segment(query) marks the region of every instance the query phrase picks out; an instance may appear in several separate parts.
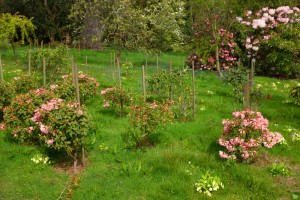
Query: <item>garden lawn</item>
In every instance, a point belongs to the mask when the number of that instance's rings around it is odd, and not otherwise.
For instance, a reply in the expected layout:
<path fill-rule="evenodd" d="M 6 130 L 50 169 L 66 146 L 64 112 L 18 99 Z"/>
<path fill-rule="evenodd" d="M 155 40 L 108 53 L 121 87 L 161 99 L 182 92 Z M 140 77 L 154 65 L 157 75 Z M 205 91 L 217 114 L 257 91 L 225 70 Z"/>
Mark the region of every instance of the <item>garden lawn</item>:
<path fill-rule="evenodd" d="M 35 147 L 13 143 L 2 131 L 0 137 L 0 199 L 10 200 L 17 199 L 63 199 L 68 198 L 76 200 L 109 199 L 175 199 L 226 199 L 230 200 L 249 199 L 285 199 L 300 198 L 300 141 L 292 141 L 291 133 L 286 128 L 291 127 L 300 130 L 300 107 L 286 102 L 289 98 L 288 94 L 292 86 L 297 84 L 300 80 L 280 80 L 263 77 L 255 77 L 256 86 L 261 87 L 263 95 L 255 106 L 269 122 L 270 131 L 280 132 L 287 141 L 287 145 L 276 145 L 270 150 L 261 150 L 255 162 L 250 164 L 244 163 L 233 164 L 219 157 L 218 152 L 222 149 L 217 142 L 223 130 L 222 119 L 232 119 L 232 112 L 243 109 L 243 105 L 234 98 L 232 86 L 224 85 L 214 72 L 196 71 L 196 115 L 195 119 L 184 122 L 177 121 L 167 125 L 164 129 L 153 135 L 154 147 L 135 150 L 125 148 L 122 136 L 129 129 L 129 121 L 127 117 L 119 117 L 113 110 L 103 107 L 103 100 L 99 94 L 88 101 L 87 108 L 95 124 L 95 132 L 91 137 L 91 147 L 87 149 L 88 160 L 87 166 L 76 175 L 72 175 L 61 163 L 59 168 L 56 163 L 51 165 L 34 163 L 31 159 L 37 154 L 46 152 Z M 85 57 L 88 57 L 87 73 L 91 76 L 96 78 L 100 84 L 99 92 L 109 86 L 113 86 L 118 82 L 116 69 L 111 62 L 113 55 L 110 50 L 102 52 L 86 50 L 77 51 L 72 48 L 71 52 L 81 71 L 85 72 Z M 122 76 L 122 86 L 137 96 L 142 94 L 141 65 L 145 65 L 145 55 L 141 53 L 123 51 L 121 63 L 127 60 L 133 62 L 133 67 L 126 76 Z M 194 184 L 208 170 L 214 175 L 219 177 L 224 185 L 224 189 L 213 192 L 211 197 L 196 191 Z M 20 59 L 19 64 L 13 62 L 11 53 L 9 49 L 2 55 L 4 66 L 4 77 L 6 81 L 10 81 L 21 73 L 26 73 L 26 58 Z M 183 67 L 184 55 L 173 55 L 165 53 L 160 56 L 160 69 L 168 70 L 171 62 L 174 69 Z M 273 176 L 270 170 L 273 163 L 285 163 L 290 171 L 288 176 Z M 154 55 L 149 55 L 147 77 L 156 72 L 156 61 Z M 191 75 L 186 81 L 191 84 Z M 50 160 L 56 160 L 51 153 Z M 20 51 L 25 51 L 24 46 Z"/>

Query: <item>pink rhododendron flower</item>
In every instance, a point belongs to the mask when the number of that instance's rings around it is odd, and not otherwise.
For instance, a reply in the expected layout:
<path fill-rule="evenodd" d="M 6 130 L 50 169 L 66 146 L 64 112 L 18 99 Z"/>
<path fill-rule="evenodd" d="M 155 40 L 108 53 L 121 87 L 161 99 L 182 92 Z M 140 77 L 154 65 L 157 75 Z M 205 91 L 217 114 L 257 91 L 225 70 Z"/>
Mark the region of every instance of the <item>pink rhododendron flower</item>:
<path fill-rule="evenodd" d="M 86 77 L 86 75 L 82 74 L 81 74 L 77 77 L 82 79 Z"/>
<path fill-rule="evenodd" d="M 53 139 L 49 139 L 49 141 L 48 139 L 46 143 L 49 145 L 50 145 L 55 141 Z"/>
<path fill-rule="evenodd" d="M 65 79 L 69 77 L 69 75 L 63 75 L 62 78 Z"/>
<path fill-rule="evenodd" d="M 50 88 L 51 90 L 55 90 L 58 86 L 59 85 L 51 85 Z"/>
<path fill-rule="evenodd" d="M 1 123 L 0 126 L 0 130 L 4 130 L 2 131 L 6 130 L 6 127 L 4 123 Z"/>
<path fill-rule="evenodd" d="M 108 101 L 106 101 L 103 106 L 104 107 L 109 107 L 110 105 Z"/>
<path fill-rule="evenodd" d="M 40 131 L 45 134 L 48 134 L 49 132 L 49 130 L 47 129 L 50 129 L 46 126 L 42 124 L 40 124 Z"/>

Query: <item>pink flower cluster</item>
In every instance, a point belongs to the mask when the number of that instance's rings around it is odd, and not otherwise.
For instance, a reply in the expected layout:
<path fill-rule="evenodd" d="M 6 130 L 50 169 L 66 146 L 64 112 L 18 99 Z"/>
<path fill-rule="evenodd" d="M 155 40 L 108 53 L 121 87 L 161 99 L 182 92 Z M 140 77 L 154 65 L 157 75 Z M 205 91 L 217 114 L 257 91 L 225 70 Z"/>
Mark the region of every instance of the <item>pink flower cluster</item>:
<path fill-rule="evenodd" d="M 101 90 L 101 95 L 104 95 L 108 92 L 114 91 L 115 89 L 115 87 L 111 87 L 113 88 L 106 88 L 105 90 Z"/>
<path fill-rule="evenodd" d="M 231 120 L 226 119 L 222 122 L 224 126 L 222 135 L 217 142 L 222 146 L 226 148 L 226 152 L 224 151 L 218 151 L 221 158 L 229 159 L 230 158 L 244 160 L 249 160 L 254 158 L 257 153 L 258 147 L 263 147 L 272 148 L 276 144 L 284 138 L 278 133 L 269 131 L 268 126 L 268 120 L 264 118 L 260 112 L 248 110 L 237 112 L 233 112 L 233 119 Z"/>
<path fill-rule="evenodd" d="M 219 42 L 218 40 L 219 52 L 219 60 L 220 64 L 223 69 L 228 70 L 234 65 L 237 60 L 235 56 L 235 51 L 236 45 L 233 39 L 233 33 L 229 32 L 225 29 L 219 29 L 218 32 L 218 37 L 220 37 Z M 195 54 L 196 55 L 192 55 L 188 58 L 190 63 L 194 60 L 195 68 L 198 69 L 211 70 L 216 68 L 216 64 L 217 60 L 216 55 L 214 55 L 210 56 L 206 59 L 201 58 L 199 55 Z M 211 41 L 211 45 L 215 45 L 216 41 L 212 39 Z"/>
<path fill-rule="evenodd" d="M 44 116 L 47 111 L 50 111 L 55 109 L 57 110 L 64 101 L 61 99 L 55 98 L 53 99 L 52 99 L 46 103 L 42 104 L 40 108 L 35 110 L 35 114 L 34 115 L 31 119 L 39 128 L 42 134 L 51 134 L 51 127 L 48 126 L 42 123 L 43 119 Z M 49 140 L 45 142 L 49 145 L 53 143 L 53 141 Z M 31 131 L 33 130 L 32 128 Z"/>
<path fill-rule="evenodd" d="M 255 57 L 259 48 L 259 44 L 261 41 L 270 39 L 271 36 L 270 31 L 278 26 L 279 24 L 296 23 L 300 22 L 300 9 L 297 7 L 290 8 L 289 6 L 282 6 L 275 9 L 270 9 L 272 8 L 265 7 L 256 12 L 255 14 L 251 11 L 246 11 L 245 15 L 245 19 L 241 18 L 242 17 L 237 17 L 237 21 L 242 24 L 252 28 L 256 31 L 256 37 L 252 36 L 247 38 L 245 46 L 248 52 L 248 57 Z"/>
<path fill-rule="evenodd" d="M 114 87 L 110 87 L 112 88 L 106 88 L 105 90 L 101 90 L 101 95 L 104 96 L 108 93 L 114 91 L 115 91 L 116 88 Z M 107 101 L 104 101 L 103 107 L 109 107 L 110 105 L 111 104 Z"/>

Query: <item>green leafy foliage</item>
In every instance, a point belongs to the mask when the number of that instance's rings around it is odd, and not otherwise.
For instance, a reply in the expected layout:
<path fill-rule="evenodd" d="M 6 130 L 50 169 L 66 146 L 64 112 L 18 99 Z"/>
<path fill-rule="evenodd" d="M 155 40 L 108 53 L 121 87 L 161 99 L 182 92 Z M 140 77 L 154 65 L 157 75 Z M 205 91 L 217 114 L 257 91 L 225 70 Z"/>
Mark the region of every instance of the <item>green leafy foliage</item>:
<path fill-rule="evenodd" d="M 297 105 L 300 105 L 300 86 L 297 86 L 293 87 L 293 88 L 291 92 L 290 91 L 290 96 L 294 99 L 294 103 Z"/>
<path fill-rule="evenodd" d="M 69 101 L 75 101 L 76 99 L 76 90 L 75 85 L 73 81 L 73 75 L 72 74 L 68 75 L 62 75 L 63 81 L 58 81 L 50 85 L 50 89 L 60 98 Z M 79 88 L 80 100 L 81 103 L 85 103 L 88 98 L 95 96 L 98 92 L 98 88 L 99 84 L 95 78 L 91 77 L 86 74 L 79 74 L 78 77 L 78 84 Z"/>
<path fill-rule="evenodd" d="M 157 131 L 159 127 L 161 127 L 165 124 L 173 121 L 174 117 L 173 113 L 170 107 L 170 102 L 168 101 L 161 103 L 154 101 L 151 103 L 142 101 L 139 105 L 132 105 L 128 115 L 130 119 L 130 130 L 124 135 L 125 141 L 130 146 L 135 145 L 136 148 L 140 148 L 146 146 L 152 145 L 149 140 L 149 136 Z"/>
<path fill-rule="evenodd" d="M 223 183 L 222 183 L 220 178 L 216 176 L 212 176 L 212 174 L 210 171 L 206 171 L 206 173 L 195 183 L 196 191 L 200 193 L 203 193 L 209 196 L 213 195 L 211 193 L 225 187 L 224 186 Z"/>
<path fill-rule="evenodd" d="M 270 171 L 274 177 L 275 176 L 278 175 L 285 176 L 289 175 L 290 171 L 287 166 L 283 163 L 275 163 L 273 164 L 272 165 Z"/>
<path fill-rule="evenodd" d="M 36 89 L 39 87 L 39 81 L 38 77 L 34 74 L 32 75 L 28 75 L 24 74 L 20 77 L 14 77 L 13 85 L 15 93 L 18 94 L 23 94 L 27 93 L 31 90 Z"/>
<path fill-rule="evenodd" d="M 43 73 L 43 58 L 45 58 L 46 64 L 46 77 L 48 81 L 54 81 L 59 77 L 64 74 L 69 73 L 70 69 L 71 69 L 70 58 L 69 54 L 67 52 L 67 47 L 63 45 L 61 45 L 57 47 L 52 49 L 48 48 L 44 48 L 40 49 L 40 48 L 32 50 L 31 53 L 32 70 L 37 72 L 41 74 Z"/>
<path fill-rule="evenodd" d="M 234 69 L 234 68 L 225 73 L 223 79 L 223 80 L 225 84 L 229 84 L 233 86 L 233 94 L 235 98 L 239 101 L 243 102 L 244 100 L 246 87 L 247 85 L 247 73 L 245 69 L 243 68 L 238 68 Z"/>
<path fill-rule="evenodd" d="M 34 34 L 35 27 L 32 23 L 32 18 L 30 19 L 24 16 L 17 13 L 13 15 L 9 13 L 1 13 L 0 16 L 0 41 L 7 40 L 11 43 L 13 43 L 15 38 L 16 39 L 20 39 L 23 44 L 30 36 Z M 18 37 L 21 36 L 21 38 Z"/>
<path fill-rule="evenodd" d="M 0 100 L 0 123 L 3 119 L 3 111 L 6 106 L 9 106 L 13 98 L 14 94 L 14 87 L 10 83 L 2 81 L 0 81 L 0 95 L 1 93 Z"/>
<path fill-rule="evenodd" d="M 185 75 L 186 75 L 187 70 L 175 70 L 170 73 L 165 70 L 161 70 L 163 71 L 157 73 L 153 75 L 147 79 L 148 87 L 151 93 L 154 94 L 159 95 L 165 98 L 172 96 L 170 95 L 175 95 L 184 85 L 184 81 L 186 77 Z"/>
<path fill-rule="evenodd" d="M 101 91 L 101 94 L 104 100 L 104 104 L 103 107 L 112 107 L 116 113 L 120 115 L 121 116 L 125 115 L 124 114 L 125 107 L 131 105 L 132 99 L 131 95 L 124 89 L 119 87 L 111 87 L 109 88 L 105 88 L 107 89 Z"/>

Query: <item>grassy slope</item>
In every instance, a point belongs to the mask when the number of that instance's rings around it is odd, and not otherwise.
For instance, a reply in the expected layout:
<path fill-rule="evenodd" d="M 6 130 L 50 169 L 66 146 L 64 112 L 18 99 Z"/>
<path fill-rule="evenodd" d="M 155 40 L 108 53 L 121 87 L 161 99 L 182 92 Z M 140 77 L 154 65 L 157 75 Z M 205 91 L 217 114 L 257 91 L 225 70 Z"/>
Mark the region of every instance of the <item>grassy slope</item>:
<path fill-rule="evenodd" d="M 214 193 L 211 199 L 290 199 L 292 192 L 299 191 L 300 179 L 300 164 L 299 143 L 293 143 L 288 132 L 284 131 L 285 127 L 289 125 L 300 130 L 300 108 L 294 105 L 281 103 L 287 98 L 287 84 L 295 84 L 291 81 L 279 81 L 271 78 L 257 77 L 256 82 L 262 84 L 264 93 L 271 95 L 272 99 L 263 98 L 259 107 L 260 112 L 270 121 L 270 130 L 282 133 L 288 142 L 289 147 L 276 146 L 271 150 L 263 152 L 255 164 L 240 164 L 231 167 L 218 157 L 219 147 L 216 142 L 222 130 L 222 119 L 231 117 L 232 111 L 243 108 L 231 95 L 231 87 L 223 85 L 219 79 L 211 72 L 196 72 L 197 100 L 197 116 L 195 120 L 186 123 L 176 122 L 168 126 L 157 135 L 158 141 L 154 148 L 137 151 L 124 150 L 121 134 L 125 132 L 129 123 L 126 118 L 119 118 L 112 112 L 105 110 L 102 106 L 102 101 L 99 96 L 94 98 L 88 106 L 96 125 L 95 143 L 89 151 L 89 163 L 87 168 L 79 174 L 80 179 L 79 186 L 75 188 L 72 199 L 202 199 L 210 199 L 202 194 L 196 193 L 193 186 L 196 180 L 207 170 L 211 170 L 216 175 L 220 177 L 226 188 Z M 39 151 L 35 148 L 13 144 L 0 138 L 0 146 L 1 150 L 0 157 L 0 199 L 57 199 L 69 180 L 67 174 L 53 170 L 51 166 L 37 166 L 30 159 Z M 112 79 L 110 66 L 110 53 L 94 52 L 84 50 L 80 52 L 72 51 L 76 62 L 85 70 L 83 66 L 87 54 L 89 64 L 88 73 L 98 79 L 102 88 L 115 84 L 116 80 Z M 145 59 L 143 55 L 132 52 L 122 53 L 123 59 L 134 62 L 134 68 L 128 76 L 122 79 L 124 87 L 141 94 L 141 74 L 139 66 L 143 64 Z M 290 177 L 273 177 L 267 169 L 275 162 L 285 162 L 292 171 Z M 174 66 L 183 66 L 183 55 L 161 55 L 160 64 L 167 68 L 172 58 Z M 3 57 L 9 63 L 5 69 L 5 77 L 10 80 L 19 73 L 8 54 Z M 149 64 L 148 75 L 155 71 L 155 56 L 149 56 Z M 123 165 L 136 167 L 141 162 L 141 171 L 131 169 L 126 174 L 122 169 Z M 100 143 L 106 145 L 109 150 L 104 152 L 99 150 Z M 212 95 L 207 93 L 208 89 L 214 93 Z M 187 173 L 187 169 L 191 174 Z"/>

